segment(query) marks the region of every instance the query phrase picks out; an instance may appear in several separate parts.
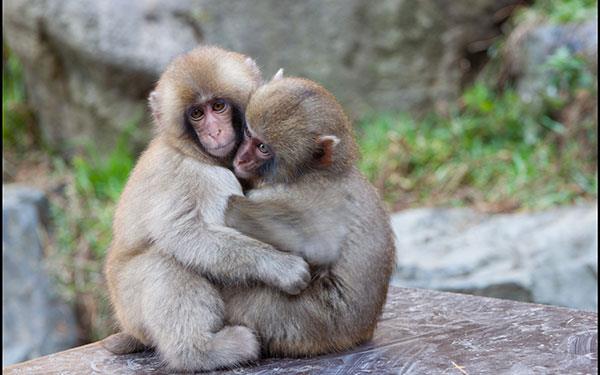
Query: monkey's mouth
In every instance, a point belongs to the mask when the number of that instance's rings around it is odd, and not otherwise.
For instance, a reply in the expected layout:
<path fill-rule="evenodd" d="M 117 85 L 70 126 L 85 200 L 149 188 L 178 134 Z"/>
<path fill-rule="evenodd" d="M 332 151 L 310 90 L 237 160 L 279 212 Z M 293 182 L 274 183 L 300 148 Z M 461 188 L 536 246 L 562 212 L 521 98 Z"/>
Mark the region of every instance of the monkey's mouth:
<path fill-rule="evenodd" d="M 233 140 L 225 144 L 210 148 L 205 146 L 205 150 L 211 155 L 217 157 L 224 157 L 228 155 L 234 148 L 236 140 L 234 138 Z"/>
<path fill-rule="evenodd" d="M 223 145 L 212 148 L 208 148 L 209 151 L 216 151 L 224 149 L 232 145 L 236 140 L 234 139 L 229 142 Z"/>
<path fill-rule="evenodd" d="M 255 163 L 246 163 L 240 164 L 235 161 L 234 162 L 234 173 L 238 178 L 247 179 L 253 176 L 253 172 L 255 168 Z"/>
<path fill-rule="evenodd" d="M 242 170 L 234 169 L 234 173 L 236 177 L 243 179 L 249 179 L 251 176 L 252 178 L 252 173 Z"/>

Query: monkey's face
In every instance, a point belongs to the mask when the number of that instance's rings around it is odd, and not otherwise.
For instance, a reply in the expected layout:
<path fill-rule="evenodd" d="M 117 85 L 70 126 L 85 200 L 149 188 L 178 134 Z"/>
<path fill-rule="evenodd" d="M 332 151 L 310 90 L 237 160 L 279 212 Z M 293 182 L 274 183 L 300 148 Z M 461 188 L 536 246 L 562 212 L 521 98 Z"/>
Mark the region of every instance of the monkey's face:
<path fill-rule="evenodd" d="M 236 176 L 243 179 L 250 180 L 260 177 L 274 162 L 274 151 L 262 138 L 247 126 L 244 127 L 244 138 L 235 156 L 233 164 Z"/>
<path fill-rule="evenodd" d="M 320 138 L 326 128 L 321 124 L 329 111 L 318 88 L 314 85 L 304 80 L 280 78 L 260 87 L 252 96 L 247 108 L 244 138 L 234 159 L 234 171 L 237 177 L 253 182 L 262 181 L 270 183 L 291 183 L 300 176 L 323 166 L 319 163 L 324 154 Z"/>
<path fill-rule="evenodd" d="M 233 110 L 232 106 L 226 99 L 216 98 L 197 103 L 189 107 L 186 114 L 187 120 L 197 136 L 199 141 L 206 152 L 213 156 L 221 158 L 231 154 L 237 143 L 237 135 L 233 125 Z"/>
<path fill-rule="evenodd" d="M 326 152 L 330 156 L 329 149 L 324 150 L 320 135 L 307 129 L 303 118 L 299 119 L 297 115 L 285 115 L 280 113 L 274 118 L 266 114 L 260 119 L 253 118 L 255 122 L 254 126 L 249 122 L 245 124 L 243 140 L 237 151 L 233 164 L 234 170 L 237 177 L 255 183 L 261 181 L 272 183 L 291 183 L 300 176 L 324 166 L 321 162 Z M 298 124 L 296 126 L 287 126 L 290 122 Z M 282 129 L 288 129 L 287 134 L 281 132 Z"/>
<path fill-rule="evenodd" d="M 278 78 L 260 87 L 252 96 L 246 110 L 246 121 L 243 141 L 234 159 L 234 170 L 237 176 L 252 182 L 289 183 L 308 173 L 337 173 L 344 168 L 351 166 L 356 157 L 355 146 L 348 120 L 334 97 L 318 84 L 308 80 L 296 78 Z"/>
<path fill-rule="evenodd" d="M 254 61 L 249 57 L 212 46 L 201 46 L 173 60 L 161 77 L 155 90 L 150 94 L 149 101 L 159 134 L 180 145 L 198 147 L 201 152 L 214 158 L 223 165 L 230 163 L 230 158 L 241 139 L 243 118 L 242 114 L 251 95 L 262 81 L 259 69 Z"/>

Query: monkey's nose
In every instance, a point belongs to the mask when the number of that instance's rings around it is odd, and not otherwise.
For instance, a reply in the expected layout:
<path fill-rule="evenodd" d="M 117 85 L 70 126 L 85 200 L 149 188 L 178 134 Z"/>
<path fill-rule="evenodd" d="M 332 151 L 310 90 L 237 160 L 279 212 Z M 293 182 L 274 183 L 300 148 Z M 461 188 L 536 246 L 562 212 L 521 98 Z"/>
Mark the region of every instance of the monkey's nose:
<path fill-rule="evenodd" d="M 208 133 L 209 137 L 215 140 L 216 140 L 218 136 L 222 133 L 222 129 L 218 129 L 213 133 L 214 132 L 210 132 Z"/>
<path fill-rule="evenodd" d="M 235 158 L 233 163 L 235 168 L 244 167 L 244 166 L 249 164 L 250 160 L 240 159 Z"/>

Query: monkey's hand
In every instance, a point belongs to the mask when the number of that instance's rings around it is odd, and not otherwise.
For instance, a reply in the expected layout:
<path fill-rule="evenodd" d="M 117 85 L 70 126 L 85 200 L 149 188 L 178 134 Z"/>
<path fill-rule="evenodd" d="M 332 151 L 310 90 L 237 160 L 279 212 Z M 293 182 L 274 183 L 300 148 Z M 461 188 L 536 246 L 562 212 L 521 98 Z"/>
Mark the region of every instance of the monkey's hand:
<path fill-rule="evenodd" d="M 311 276 L 308 263 L 298 256 L 292 255 L 285 255 L 284 259 L 276 263 L 270 262 L 263 266 L 277 271 L 275 272 L 270 272 L 276 277 L 269 283 L 290 295 L 296 295 L 298 294 L 307 287 L 311 280 Z"/>

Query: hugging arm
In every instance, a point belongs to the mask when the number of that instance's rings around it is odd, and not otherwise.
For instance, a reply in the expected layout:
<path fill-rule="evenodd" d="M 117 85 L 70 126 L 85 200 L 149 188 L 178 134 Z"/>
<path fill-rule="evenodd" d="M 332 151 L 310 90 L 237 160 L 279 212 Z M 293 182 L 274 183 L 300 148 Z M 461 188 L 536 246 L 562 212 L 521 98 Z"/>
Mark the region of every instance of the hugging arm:
<path fill-rule="evenodd" d="M 299 257 L 279 251 L 272 246 L 227 227 L 208 223 L 203 220 L 200 210 L 191 201 L 184 204 L 179 201 L 179 205 L 164 204 L 150 213 L 150 225 L 156 228 L 150 228 L 150 233 L 154 233 L 151 240 L 160 251 L 172 256 L 181 263 L 222 284 L 244 284 L 255 281 L 263 282 L 291 294 L 297 294 L 309 283 L 310 276 L 306 262 Z"/>
<path fill-rule="evenodd" d="M 315 265 L 331 265 L 339 256 L 342 239 L 346 232 L 342 221 L 336 222 L 336 218 L 330 210 L 320 210 L 318 205 L 307 204 L 303 207 L 289 203 L 281 199 L 265 200 L 257 201 L 241 196 L 230 196 L 225 213 L 225 224 L 246 235 L 272 245 L 279 249 L 301 256 L 309 263 Z"/>

